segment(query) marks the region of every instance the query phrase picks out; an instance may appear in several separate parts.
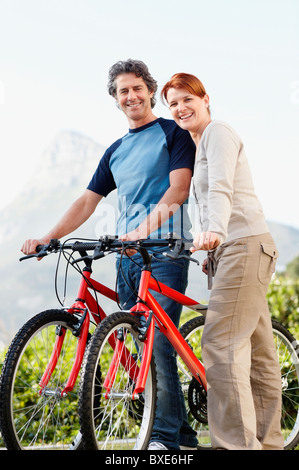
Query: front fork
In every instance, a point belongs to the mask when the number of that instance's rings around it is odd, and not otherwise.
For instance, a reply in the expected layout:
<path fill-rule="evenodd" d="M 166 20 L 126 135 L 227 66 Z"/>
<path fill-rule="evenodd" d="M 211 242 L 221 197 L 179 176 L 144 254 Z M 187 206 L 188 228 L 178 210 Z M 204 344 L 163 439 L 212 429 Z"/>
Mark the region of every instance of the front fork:
<path fill-rule="evenodd" d="M 134 390 L 132 394 L 132 400 L 138 399 L 139 395 L 144 391 L 147 377 L 151 361 L 154 336 L 154 329 L 155 327 L 154 320 L 151 316 L 150 312 L 148 310 L 149 318 L 148 316 L 149 323 L 145 332 L 143 327 L 140 328 L 139 337 L 143 343 L 143 348 L 141 362 L 139 368 L 135 359 L 131 354 L 124 346 L 124 339 L 125 332 L 119 331 L 116 337 L 113 356 L 106 376 L 103 385 L 106 391 L 105 397 L 108 398 L 113 386 L 117 371 L 120 364 L 121 363 L 128 373 L 131 380 L 135 383 Z M 137 305 L 131 311 L 133 315 L 137 309 Z M 145 312 L 144 305 L 142 313 L 147 317 L 147 312 Z"/>
<path fill-rule="evenodd" d="M 90 279 L 91 275 L 91 269 L 87 267 L 84 270 L 84 277 L 82 277 L 78 293 L 78 297 L 74 304 L 66 312 L 73 314 L 79 312 L 83 314 L 82 319 L 78 321 L 78 325 L 73 329 L 73 334 L 79 338 L 74 362 L 67 382 L 64 388 L 61 392 L 61 397 L 65 397 L 73 389 L 79 373 L 82 363 L 87 341 L 90 323 L 90 317 L 89 312 L 84 303 L 87 289 L 87 283 L 85 279 Z M 62 348 L 66 332 L 66 328 L 58 326 L 56 332 L 56 338 L 52 353 L 48 364 L 39 384 L 41 388 L 39 392 L 41 395 L 44 393 L 57 364 Z"/>
<path fill-rule="evenodd" d="M 123 342 L 124 338 L 116 338 L 116 342 L 113 357 L 108 372 L 104 381 L 103 386 L 106 390 L 106 399 L 108 396 L 113 386 L 117 370 L 121 362 L 128 371 L 131 379 L 136 383 L 132 395 L 132 399 L 138 399 L 138 395 L 144 391 L 148 373 L 152 357 L 152 351 L 153 347 L 155 323 L 151 312 L 145 303 L 148 290 L 148 285 L 151 274 L 150 270 L 144 269 L 142 272 L 139 288 L 138 297 L 141 300 L 131 309 L 132 315 L 142 314 L 145 318 L 146 321 L 145 326 L 140 328 L 139 333 L 139 338 L 143 343 L 143 349 L 140 367 L 138 368 L 135 360 L 128 351 L 123 349 Z M 131 366 L 134 360 L 134 367 Z"/>

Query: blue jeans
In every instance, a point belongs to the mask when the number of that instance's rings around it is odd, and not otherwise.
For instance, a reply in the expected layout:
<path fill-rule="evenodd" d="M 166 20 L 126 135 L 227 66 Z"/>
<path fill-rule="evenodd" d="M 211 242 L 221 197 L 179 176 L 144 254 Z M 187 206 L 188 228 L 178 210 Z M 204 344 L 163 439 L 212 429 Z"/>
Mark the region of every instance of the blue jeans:
<path fill-rule="evenodd" d="M 192 447 L 197 445 L 196 434 L 189 425 L 177 371 L 177 366 L 173 348 L 167 338 L 156 327 L 153 350 L 155 358 L 157 375 L 157 405 L 151 441 L 157 441 L 163 443 L 168 449 L 179 449 L 181 445 Z M 155 251 L 152 258 L 152 275 L 159 281 L 174 289 L 184 293 L 187 286 L 188 278 L 189 259 L 169 260 L 160 251 Z M 122 268 L 123 274 L 119 272 L 118 291 L 120 303 L 123 309 L 130 309 L 136 304 L 136 296 L 131 289 L 138 291 L 143 261 L 138 252 L 130 258 L 122 257 Z M 178 328 L 182 306 L 156 292 L 152 292 L 153 295 Z M 119 265 L 119 259 L 117 259 L 117 269 Z"/>

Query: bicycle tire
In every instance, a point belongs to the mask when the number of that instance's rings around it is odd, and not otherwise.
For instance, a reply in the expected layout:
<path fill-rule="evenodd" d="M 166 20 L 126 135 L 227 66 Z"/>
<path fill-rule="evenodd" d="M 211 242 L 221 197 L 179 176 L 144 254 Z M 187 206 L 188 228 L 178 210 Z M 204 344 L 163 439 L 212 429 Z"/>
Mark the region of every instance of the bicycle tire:
<path fill-rule="evenodd" d="M 200 450 L 212 450 L 207 415 L 207 402 L 200 392 L 200 390 L 196 390 L 194 379 L 184 363 L 179 356 L 177 357 L 178 371 L 182 390 L 185 401 L 186 410 L 189 423 L 192 428 L 197 434 L 198 443 L 197 448 Z M 203 316 L 198 316 L 193 318 L 181 326 L 180 332 L 191 348 L 198 359 L 202 361 L 201 342 L 205 319 Z"/>
<path fill-rule="evenodd" d="M 77 339 L 72 333 L 75 325 L 78 321 L 76 317 L 62 310 L 47 310 L 36 315 L 23 325 L 14 338 L 7 352 L 2 369 L 0 383 L 0 422 L 2 437 L 8 450 L 27 450 L 31 449 L 44 450 L 57 449 L 62 450 L 79 450 L 82 445 L 79 422 L 73 410 L 77 407 L 78 397 L 78 392 L 76 388 L 63 399 L 58 392 L 63 389 L 72 365 L 71 355 L 76 351 Z M 44 372 L 53 349 L 58 325 L 67 330 L 62 352 L 57 365 L 47 386 L 41 394 L 39 383 Z"/>
<path fill-rule="evenodd" d="M 286 327 L 272 318 L 272 328 L 275 345 L 281 370 L 282 382 L 282 408 L 281 427 L 284 439 L 284 450 L 292 450 L 299 444 L 299 363 L 298 344 L 296 340 Z M 208 424 L 208 415 L 206 424 L 199 421 L 194 407 L 199 409 L 198 414 L 200 416 L 199 411 L 204 411 L 205 403 L 194 402 L 198 396 L 196 393 L 191 394 L 189 388 L 192 384 L 192 379 L 184 364 L 178 362 L 181 378 L 181 382 L 188 415 L 189 423 L 197 432 L 199 442 L 198 449 L 212 449 L 209 435 Z M 205 318 L 202 316 L 191 319 L 180 328 L 180 332 L 192 348 L 196 356 L 202 361 L 201 348 L 201 338 L 204 326 Z M 192 394 L 193 400 L 190 405 L 191 396 Z"/>
<path fill-rule="evenodd" d="M 112 389 L 111 389 L 107 398 L 103 385 L 113 354 L 113 350 L 109 343 L 109 339 L 119 331 L 123 332 L 123 345 L 130 351 L 139 366 L 142 353 L 142 343 L 139 339 L 140 320 L 129 313 L 120 311 L 106 317 L 96 329 L 85 354 L 80 383 L 79 408 L 80 426 L 85 450 L 143 450 L 147 448 L 151 434 L 154 418 L 156 402 L 156 372 L 153 356 L 151 362 L 144 392 L 137 400 L 132 400 L 132 394 L 135 385 L 134 378 L 130 377 L 127 368 L 120 363 L 118 367 Z M 101 372 L 101 380 L 99 380 L 99 368 Z"/>
<path fill-rule="evenodd" d="M 294 337 L 284 325 L 273 319 L 272 324 L 274 339 L 281 371 L 282 385 L 282 407 L 281 428 L 284 439 L 284 450 L 292 450 L 298 445 L 299 441 L 299 364 L 298 343 Z"/>

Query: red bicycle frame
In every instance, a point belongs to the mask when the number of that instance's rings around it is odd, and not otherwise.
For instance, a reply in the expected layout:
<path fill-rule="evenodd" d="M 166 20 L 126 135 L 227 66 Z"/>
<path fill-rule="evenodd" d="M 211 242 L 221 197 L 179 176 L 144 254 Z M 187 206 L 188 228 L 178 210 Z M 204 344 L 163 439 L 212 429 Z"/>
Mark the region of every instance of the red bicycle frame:
<path fill-rule="evenodd" d="M 169 317 L 149 291 L 153 290 L 162 294 L 193 310 L 203 312 L 208 308 L 162 283 L 156 281 L 152 278 L 149 270 L 143 269 L 141 275 L 138 296 L 140 300 L 131 311 L 135 315 L 142 313 L 149 324 L 144 341 L 142 360 L 139 368 L 134 359 L 127 350 L 122 348 L 116 334 L 110 338 L 110 344 L 114 352 L 110 367 L 103 385 L 108 395 L 113 384 L 117 368 L 120 361 L 128 371 L 131 378 L 135 381 L 137 377 L 133 398 L 138 394 L 143 392 L 151 360 L 154 337 L 155 321 L 196 379 L 206 388 L 205 370 L 202 364 L 194 354 L 185 340 Z M 90 322 L 90 314 L 98 325 L 107 315 L 89 291 L 93 290 L 118 303 L 118 297 L 116 292 L 91 278 L 92 269 L 87 265 L 83 270 L 83 272 L 76 300 L 66 311 L 72 314 L 80 313 L 82 316 L 77 348 L 73 365 L 66 384 L 61 393 L 63 397 L 74 388 L 81 366 L 86 346 Z M 57 336 L 51 357 L 39 384 L 41 388 L 40 395 L 47 385 L 56 366 L 62 347 L 66 331 L 64 328 Z"/>
<path fill-rule="evenodd" d="M 151 277 L 151 272 L 148 270 L 142 270 L 138 294 L 139 302 L 131 309 L 132 315 L 138 315 L 143 314 L 146 320 L 149 320 L 151 312 L 153 313 L 144 342 L 142 358 L 139 372 L 133 394 L 132 399 L 137 398 L 137 395 L 144 391 L 151 360 L 154 337 L 155 321 L 159 328 L 168 339 L 178 354 L 182 359 L 194 377 L 206 390 L 207 386 L 205 370 L 203 365 L 193 352 L 186 341 L 172 321 L 153 296 L 149 291 L 150 289 L 170 298 L 185 306 L 201 312 L 206 310 L 207 306 L 196 302 L 192 299 L 160 282 L 159 283 Z M 113 357 L 119 360 L 113 359 L 103 385 L 108 394 L 112 387 L 121 355 L 118 354 L 122 347 L 122 342 L 117 341 Z"/>

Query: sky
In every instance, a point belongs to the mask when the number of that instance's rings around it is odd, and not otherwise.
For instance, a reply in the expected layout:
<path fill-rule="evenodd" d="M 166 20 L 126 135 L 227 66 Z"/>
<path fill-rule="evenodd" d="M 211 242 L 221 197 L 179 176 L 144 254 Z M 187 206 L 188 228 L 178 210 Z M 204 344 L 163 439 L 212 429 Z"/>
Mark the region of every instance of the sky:
<path fill-rule="evenodd" d="M 184 72 L 196 74 L 204 84 L 210 99 L 212 118 L 224 121 L 232 125 L 242 138 L 250 164 L 256 189 L 267 219 L 299 228 L 298 192 L 299 182 L 299 0 L 152 0 L 148 2 L 141 0 L 115 0 L 111 2 L 100 0 L 0 0 L 0 152 L 1 164 L 0 209 L 13 201 L 33 174 L 43 152 L 61 130 L 72 130 L 87 136 L 106 147 L 128 131 L 127 120 L 107 92 L 108 69 L 117 61 L 131 58 L 144 60 L 161 88 L 175 72 Z M 170 118 L 169 111 L 159 98 L 154 111 L 156 115 Z"/>

